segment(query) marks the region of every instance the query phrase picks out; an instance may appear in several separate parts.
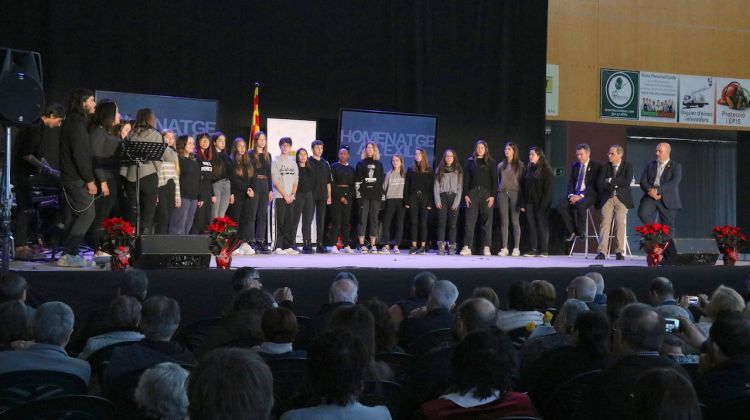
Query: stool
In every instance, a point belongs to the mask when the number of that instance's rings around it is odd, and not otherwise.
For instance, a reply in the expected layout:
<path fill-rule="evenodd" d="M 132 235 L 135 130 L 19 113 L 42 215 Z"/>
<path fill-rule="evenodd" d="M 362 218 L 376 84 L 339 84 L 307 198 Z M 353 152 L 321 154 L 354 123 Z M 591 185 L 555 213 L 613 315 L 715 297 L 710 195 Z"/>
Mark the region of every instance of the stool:
<path fill-rule="evenodd" d="M 623 256 L 632 256 L 632 252 L 629 245 L 627 231 L 627 217 L 623 228 L 625 231 Z M 612 241 L 615 240 L 614 227 L 615 223 L 615 219 L 613 216 L 610 228 L 610 233 L 609 237 L 610 239 L 606 253 L 609 256 L 611 252 Z"/>
<path fill-rule="evenodd" d="M 586 223 L 584 233 L 585 242 L 584 243 L 584 257 L 587 259 L 589 255 L 589 239 L 596 239 L 599 244 L 598 233 L 596 225 L 594 221 L 589 207 L 586 211 Z M 572 256 L 576 245 L 580 237 L 576 236 L 573 241 L 569 252 L 569 256 Z M 592 226 L 593 234 L 590 233 L 589 226 Z"/>

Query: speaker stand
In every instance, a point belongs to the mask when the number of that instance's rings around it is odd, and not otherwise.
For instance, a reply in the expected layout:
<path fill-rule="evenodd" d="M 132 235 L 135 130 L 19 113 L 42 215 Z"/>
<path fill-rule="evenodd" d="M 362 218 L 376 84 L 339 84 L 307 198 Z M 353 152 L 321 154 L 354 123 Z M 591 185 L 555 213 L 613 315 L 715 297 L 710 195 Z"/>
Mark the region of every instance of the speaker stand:
<path fill-rule="evenodd" d="M 11 230 L 11 221 L 12 199 L 10 179 L 11 159 L 11 125 L 5 125 L 5 166 L 2 178 L 2 185 L 0 189 L 2 200 L 0 207 L 0 236 L 2 239 L 2 274 L 8 273 L 10 261 L 10 254 L 15 251 L 13 243 L 14 241 Z"/>

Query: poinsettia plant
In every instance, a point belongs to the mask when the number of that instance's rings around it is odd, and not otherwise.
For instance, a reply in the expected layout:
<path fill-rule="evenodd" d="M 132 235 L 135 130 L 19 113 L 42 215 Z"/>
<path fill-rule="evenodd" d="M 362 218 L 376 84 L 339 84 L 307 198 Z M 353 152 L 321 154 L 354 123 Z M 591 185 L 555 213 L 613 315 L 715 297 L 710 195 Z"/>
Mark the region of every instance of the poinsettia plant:
<path fill-rule="evenodd" d="M 210 239 L 210 249 L 213 255 L 218 256 L 223 253 L 229 255 L 242 245 L 242 239 L 238 237 L 238 223 L 226 215 L 225 217 L 215 217 L 209 225 L 207 229 Z"/>
<path fill-rule="evenodd" d="M 125 267 L 129 265 L 130 253 L 135 235 L 135 230 L 132 224 L 119 217 L 113 217 L 103 220 L 101 226 L 105 233 L 105 238 L 102 244 L 102 250 L 110 254 L 121 267 Z"/>
<path fill-rule="evenodd" d="M 712 233 L 719 247 L 722 251 L 727 250 L 736 250 L 743 244 L 747 242 L 747 238 L 746 236 L 739 227 L 728 225 L 723 226 L 717 226 L 713 228 Z"/>
<path fill-rule="evenodd" d="M 636 232 L 641 233 L 640 247 L 643 249 L 649 249 L 655 247 L 664 248 L 670 238 L 669 233 L 669 226 L 664 224 L 654 223 L 635 227 Z"/>

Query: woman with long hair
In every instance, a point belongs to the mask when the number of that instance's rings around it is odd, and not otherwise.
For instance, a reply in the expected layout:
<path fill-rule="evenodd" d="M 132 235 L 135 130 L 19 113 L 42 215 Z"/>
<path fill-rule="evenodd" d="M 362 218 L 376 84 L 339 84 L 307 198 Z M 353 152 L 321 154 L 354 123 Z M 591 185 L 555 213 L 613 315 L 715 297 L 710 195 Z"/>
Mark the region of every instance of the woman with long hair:
<path fill-rule="evenodd" d="M 479 139 L 475 144 L 473 154 L 468 159 L 464 169 L 463 191 L 466 208 L 464 236 L 464 245 L 459 255 L 468 256 L 472 255 L 475 226 L 479 217 L 481 223 L 483 238 L 483 256 L 491 256 L 490 251 L 494 200 L 497 193 L 496 162 L 490 155 L 487 142 Z"/>
<path fill-rule="evenodd" d="M 254 225 L 250 221 L 251 212 L 250 208 L 257 205 L 258 198 L 253 187 L 253 181 L 254 169 L 247 152 L 247 145 L 245 141 L 242 137 L 236 137 L 232 144 L 230 157 L 231 161 L 230 171 L 231 193 L 234 197 L 234 202 L 228 207 L 228 216 L 239 223 L 239 237 L 245 242 L 235 251 L 235 255 L 254 255 L 256 250 L 247 242 L 251 240 L 251 233 L 254 229 Z"/>
<path fill-rule="evenodd" d="M 438 230 L 437 235 L 438 255 L 444 255 L 446 251 L 446 244 L 445 239 L 446 227 L 448 231 L 448 255 L 452 255 L 456 254 L 457 223 L 459 207 L 461 201 L 463 184 L 463 171 L 459 162 L 453 149 L 446 149 L 440 162 L 435 172 L 434 191 L 434 195 L 435 205 L 438 210 Z"/>
<path fill-rule="evenodd" d="M 169 234 L 186 234 L 190 232 L 198 203 L 205 199 L 201 195 L 200 183 L 201 173 L 200 166 L 194 157 L 195 147 L 195 142 L 193 136 L 182 135 L 177 138 L 175 143 L 179 161 L 179 182 L 181 186 L 180 192 L 181 200 L 181 205 L 175 209 L 171 216 L 169 224 Z"/>
<path fill-rule="evenodd" d="M 378 230 L 378 214 L 383 192 L 384 171 L 382 163 L 380 161 L 380 153 L 376 143 L 372 142 L 368 142 L 362 151 L 361 156 L 361 160 L 356 167 L 356 185 L 358 186 L 359 206 L 359 218 L 358 231 L 359 249 L 362 254 L 366 254 L 369 252 L 365 242 L 365 235 L 367 226 L 369 220 L 370 245 L 370 249 L 373 253 L 377 253 L 376 243 Z"/>
<path fill-rule="evenodd" d="M 299 148 L 296 153 L 296 161 L 298 168 L 298 186 L 296 192 L 296 198 L 293 203 L 293 208 L 294 220 L 293 224 L 295 233 L 298 225 L 302 221 L 301 227 L 303 239 L 303 247 L 301 252 L 304 254 L 310 254 L 314 253 L 311 242 L 311 229 L 314 207 L 312 192 L 314 180 L 314 175 L 310 164 L 307 150 L 303 148 Z"/>
<path fill-rule="evenodd" d="M 108 99 L 104 99 L 98 102 L 94 116 L 89 126 L 94 175 L 99 186 L 100 199 L 95 202 L 95 211 L 96 215 L 89 231 L 90 237 L 89 243 L 94 247 L 96 256 L 106 255 L 100 248 L 105 232 L 101 225 L 102 221 L 109 217 L 116 204 L 119 187 L 119 175 L 121 147 L 121 141 L 114 131 L 114 126 L 120 123 L 120 114 L 116 103 Z"/>
<path fill-rule="evenodd" d="M 181 205 L 179 165 L 179 156 L 175 147 L 175 133 L 170 130 L 163 130 L 162 135 L 163 140 L 167 147 L 163 154 L 161 167 L 159 172 L 158 195 L 158 203 L 156 213 L 156 223 L 155 230 L 156 234 L 166 234 L 169 230 L 169 221 L 175 208 L 179 208 Z"/>
<path fill-rule="evenodd" d="M 333 243 L 331 249 L 331 253 L 338 254 L 339 250 L 337 245 L 339 236 L 341 237 L 342 246 L 345 253 L 352 254 L 354 252 L 350 245 L 350 228 L 352 208 L 355 196 L 355 190 L 356 170 L 349 163 L 349 146 L 343 146 L 338 153 L 339 160 L 331 166 L 332 183 L 331 230 L 331 239 Z"/>
<path fill-rule="evenodd" d="M 196 144 L 195 153 L 196 160 L 200 167 L 201 174 L 199 187 L 201 192 L 202 201 L 198 204 L 190 234 L 201 234 L 205 232 L 211 220 L 212 209 L 216 202 L 216 197 L 213 190 L 213 162 L 215 151 L 208 133 L 203 132 L 196 135 L 195 140 Z"/>
<path fill-rule="evenodd" d="M 216 203 L 212 207 L 211 214 L 211 218 L 217 217 L 223 217 L 226 213 L 228 207 L 234 200 L 231 190 L 230 176 L 232 164 L 226 151 L 226 136 L 220 132 L 216 132 L 211 137 L 211 142 L 214 147 L 214 153 L 212 157 L 212 187 Z"/>
<path fill-rule="evenodd" d="M 529 150 L 529 164 L 525 169 L 521 183 L 522 199 L 521 211 L 525 213 L 529 230 L 529 243 L 531 250 L 523 255 L 529 257 L 533 256 L 544 257 L 548 256 L 548 241 L 549 237 L 548 218 L 552 193 L 552 171 L 545 154 L 541 148 L 534 146 Z"/>
<path fill-rule="evenodd" d="M 415 153 L 415 159 L 413 164 L 408 170 L 406 176 L 405 187 L 406 207 L 409 213 L 410 225 L 411 246 L 409 250 L 409 254 L 426 254 L 427 228 L 429 213 L 433 206 L 434 175 L 432 169 L 429 164 L 427 155 L 425 149 L 421 147 L 417 147 Z"/>
<path fill-rule="evenodd" d="M 248 233 L 249 238 L 248 241 L 254 248 L 257 253 L 270 253 L 270 250 L 266 244 L 266 238 L 268 214 L 268 205 L 273 199 L 271 172 L 271 156 L 267 149 L 267 136 L 263 131 L 259 131 L 253 136 L 252 143 L 252 147 L 248 154 L 250 162 L 253 167 L 253 176 L 251 185 L 256 194 L 257 200 L 250 202 L 249 217 L 250 229 Z"/>
<path fill-rule="evenodd" d="M 505 159 L 497 165 L 498 188 L 497 203 L 499 208 L 501 223 L 501 231 L 502 247 L 498 254 L 500 256 L 520 256 L 520 208 L 519 204 L 520 186 L 524 171 L 524 164 L 519 158 L 517 145 L 512 142 L 507 142 L 504 147 L 504 153 Z M 513 231 L 514 247 L 510 253 L 508 248 L 509 222 L 513 227 Z"/>
<path fill-rule="evenodd" d="M 395 254 L 400 254 L 399 246 L 401 242 L 403 234 L 403 228 L 406 209 L 404 206 L 404 192 L 405 180 L 404 161 L 402 155 L 396 154 L 392 156 L 392 169 L 386 173 L 383 187 L 385 194 L 385 213 L 383 219 L 383 236 L 382 240 L 385 245 L 380 250 L 381 254 L 390 254 L 390 240 L 393 220 L 395 215 L 395 231 L 393 249 Z"/>
<path fill-rule="evenodd" d="M 137 203 L 140 200 L 140 222 L 142 234 L 153 234 L 158 192 L 158 175 L 161 165 L 161 161 L 154 160 L 138 165 L 133 164 L 122 168 L 121 174 L 127 178 L 126 191 L 130 204 L 130 221 L 136 221 L 138 212 Z M 138 142 L 163 143 L 162 135 L 156 130 L 156 115 L 150 108 L 144 108 L 137 111 L 135 123 L 131 134 L 130 141 Z M 140 177 L 139 186 L 140 196 L 136 200 L 137 178 Z"/>

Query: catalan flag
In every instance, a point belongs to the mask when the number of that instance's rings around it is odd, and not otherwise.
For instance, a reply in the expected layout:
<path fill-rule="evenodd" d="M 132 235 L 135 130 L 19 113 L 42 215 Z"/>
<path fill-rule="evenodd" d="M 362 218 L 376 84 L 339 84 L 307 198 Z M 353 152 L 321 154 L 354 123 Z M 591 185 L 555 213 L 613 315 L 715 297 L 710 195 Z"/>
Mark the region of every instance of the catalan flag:
<path fill-rule="evenodd" d="M 253 103 L 253 108 L 252 123 L 250 137 L 250 143 L 257 132 L 260 131 L 259 101 L 259 83 L 256 82 L 255 85 Z"/>

